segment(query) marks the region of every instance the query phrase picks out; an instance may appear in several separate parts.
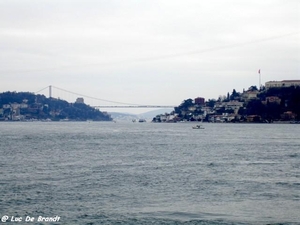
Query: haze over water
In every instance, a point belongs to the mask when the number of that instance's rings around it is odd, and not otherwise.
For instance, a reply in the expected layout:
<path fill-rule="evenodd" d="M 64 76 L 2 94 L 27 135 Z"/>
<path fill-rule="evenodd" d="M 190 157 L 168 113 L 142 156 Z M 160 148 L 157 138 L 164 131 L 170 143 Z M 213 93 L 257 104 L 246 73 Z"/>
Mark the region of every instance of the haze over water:
<path fill-rule="evenodd" d="M 45 123 L 41 122 L 15 123 L 1 123 L 0 150 L 2 158 L 0 165 L 0 217 L 5 215 L 10 216 L 53 217 L 57 215 L 61 218 L 57 224 L 280 224 L 300 224 L 300 151 L 299 125 L 255 124 L 203 124 L 206 129 L 192 130 L 193 123 L 159 124 L 150 123 L 56 122 Z"/>

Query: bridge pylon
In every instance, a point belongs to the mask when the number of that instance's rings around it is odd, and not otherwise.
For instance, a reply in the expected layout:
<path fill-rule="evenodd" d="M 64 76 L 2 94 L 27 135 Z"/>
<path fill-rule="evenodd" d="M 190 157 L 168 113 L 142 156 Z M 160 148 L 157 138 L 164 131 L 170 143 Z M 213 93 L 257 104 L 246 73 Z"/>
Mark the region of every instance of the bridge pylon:
<path fill-rule="evenodd" d="M 52 87 L 53 86 L 49 85 L 49 98 L 52 98 Z"/>

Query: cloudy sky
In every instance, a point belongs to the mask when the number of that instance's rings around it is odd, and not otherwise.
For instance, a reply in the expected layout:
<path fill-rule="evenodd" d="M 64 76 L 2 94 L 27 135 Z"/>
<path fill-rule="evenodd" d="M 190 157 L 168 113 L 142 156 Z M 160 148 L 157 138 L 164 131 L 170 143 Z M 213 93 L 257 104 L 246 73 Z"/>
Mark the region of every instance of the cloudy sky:
<path fill-rule="evenodd" d="M 185 99 L 198 97 L 217 98 L 235 89 L 241 91 L 253 85 L 259 86 L 259 69 L 261 69 L 261 83 L 271 80 L 300 79 L 300 0 L 294 0 L 225 0 L 212 0 L 208 1 L 190 0 L 29 0 L 0 0 L 0 73 L 1 77 L 0 92 L 9 91 L 25 91 L 36 92 L 50 85 L 82 95 L 117 102 L 156 105 L 178 105 Z M 70 101 L 75 101 L 76 95 L 53 88 L 53 95 Z M 113 103 L 89 99 L 85 97 L 87 103 L 93 105 L 112 105 Z M 48 95 L 47 89 L 41 92 Z"/>

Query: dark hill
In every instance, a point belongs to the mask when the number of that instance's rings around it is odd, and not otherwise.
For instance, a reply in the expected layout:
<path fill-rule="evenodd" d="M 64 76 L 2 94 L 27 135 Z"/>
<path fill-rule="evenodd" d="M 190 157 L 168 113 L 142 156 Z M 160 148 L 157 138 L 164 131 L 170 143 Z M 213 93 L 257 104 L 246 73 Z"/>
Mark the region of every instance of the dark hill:
<path fill-rule="evenodd" d="M 83 103 L 70 103 L 66 101 L 58 99 L 52 98 L 48 98 L 43 95 L 36 95 L 32 93 L 28 92 L 5 92 L 0 94 L 0 120 L 30 120 L 34 119 L 41 120 L 55 120 L 53 121 L 62 120 L 85 121 L 85 120 L 104 121 L 111 121 L 110 116 L 98 110 Z"/>

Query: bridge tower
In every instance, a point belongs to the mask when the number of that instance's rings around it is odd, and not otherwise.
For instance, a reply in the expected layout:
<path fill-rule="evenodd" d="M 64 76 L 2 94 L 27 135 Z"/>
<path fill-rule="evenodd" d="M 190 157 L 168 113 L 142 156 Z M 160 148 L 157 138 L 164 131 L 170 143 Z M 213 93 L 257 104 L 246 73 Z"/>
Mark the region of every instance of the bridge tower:
<path fill-rule="evenodd" d="M 52 98 L 52 87 L 53 86 L 49 85 L 49 98 Z"/>

